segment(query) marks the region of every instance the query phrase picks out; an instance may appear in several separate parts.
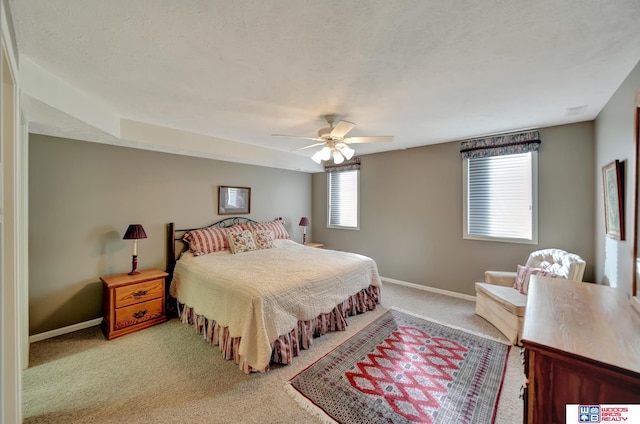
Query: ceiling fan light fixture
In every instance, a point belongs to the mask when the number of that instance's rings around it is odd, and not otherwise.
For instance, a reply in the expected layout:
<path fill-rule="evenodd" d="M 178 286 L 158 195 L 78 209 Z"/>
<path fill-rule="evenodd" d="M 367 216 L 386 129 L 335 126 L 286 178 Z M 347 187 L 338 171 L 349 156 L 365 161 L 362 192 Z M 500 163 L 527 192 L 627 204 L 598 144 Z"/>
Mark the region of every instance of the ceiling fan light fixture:
<path fill-rule="evenodd" d="M 333 153 L 333 160 L 335 164 L 340 164 L 345 161 L 343 160 L 345 159 L 343 155 L 336 149 Z"/>
<path fill-rule="evenodd" d="M 332 149 L 327 146 L 324 146 L 319 152 L 321 160 L 326 161 L 330 159 L 331 157 L 331 155 Z"/>
<path fill-rule="evenodd" d="M 322 161 L 321 154 L 322 152 L 323 151 L 319 150 L 312 156 L 312 160 L 317 163 L 320 164 Z"/>
<path fill-rule="evenodd" d="M 340 153 L 344 156 L 346 160 L 350 160 L 353 156 L 355 154 L 355 150 L 349 146 L 345 144 L 343 145 L 345 146 L 340 149 Z"/>

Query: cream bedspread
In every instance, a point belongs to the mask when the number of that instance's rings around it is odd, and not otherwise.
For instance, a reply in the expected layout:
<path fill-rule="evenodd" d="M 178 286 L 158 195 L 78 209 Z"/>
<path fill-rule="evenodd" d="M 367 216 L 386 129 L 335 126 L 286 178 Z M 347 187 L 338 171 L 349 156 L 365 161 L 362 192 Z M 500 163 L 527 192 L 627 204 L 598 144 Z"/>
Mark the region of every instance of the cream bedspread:
<path fill-rule="evenodd" d="M 273 342 L 281 335 L 290 332 L 299 321 L 312 319 L 323 313 L 327 313 L 348 297 L 371 285 L 376 286 L 381 285 L 376 263 L 373 259 L 358 254 L 308 247 L 289 240 L 275 240 L 275 248 L 234 254 L 216 253 L 203 256 L 195 256 L 189 253 L 184 254 L 176 264 L 169 293 L 180 302 L 193 308 L 195 312 L 217 322 L 221 326 L 228 327 L 231 337 L 241 337 L 239 353 L 254 369 L 264 369 L 269 364 Z"/>

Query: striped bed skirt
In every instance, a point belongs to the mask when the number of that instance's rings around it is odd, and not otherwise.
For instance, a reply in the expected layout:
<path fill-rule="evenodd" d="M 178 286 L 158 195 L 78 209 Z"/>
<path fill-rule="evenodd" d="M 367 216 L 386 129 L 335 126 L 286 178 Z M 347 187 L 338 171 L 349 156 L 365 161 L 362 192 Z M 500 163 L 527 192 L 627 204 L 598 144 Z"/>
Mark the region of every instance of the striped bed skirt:
<path fill-rule="evenodd" d="M 370 286 L 349 297 L 335 307 L 331 312 L 322 314 L 311 320 L 301 321 L 288 333 L 279 336 L 272 344 L 271 363 L 282 364 L 290 364 L 293 358 L 299 355 L 300 350 L 310 348 L 315 337 L 319 337 L 328 332 L 335 331 L 344 331 L 348 325 L 347 317 L 373 310 L 380 301 L 380 287 Z M 219 347 L 223 357 L 228 360 L 233 360 L 244 373 L 257 372 L 265 372 L 269 370 L 269 365 L 264 369 L 255 369 L 248 364 L 238 352 L 238 347 L 242 337 L 230 337 L 228 327 L 223 327 L 204 316 L 194 313 L 193 308 L 178 302 L 178 313 L 182 322 L 193 326 L 196 332 L 203 335 L 208 342 Z"/>

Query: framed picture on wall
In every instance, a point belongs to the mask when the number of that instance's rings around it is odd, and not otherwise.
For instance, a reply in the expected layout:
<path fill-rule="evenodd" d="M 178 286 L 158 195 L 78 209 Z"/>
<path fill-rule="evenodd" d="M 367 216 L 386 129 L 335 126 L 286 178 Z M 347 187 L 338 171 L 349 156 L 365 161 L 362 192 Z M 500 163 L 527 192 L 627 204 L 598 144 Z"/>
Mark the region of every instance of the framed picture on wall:
<path fill-rule="evenodd" d="M 625 240 L 625 236 L 624 219 L 622 165 L 620 161 L 616 160 L 602 167 L 603 178 L 605 229 L 606 235 L 617 240 Z"/>
<path fill-rule="evenodd" d="M 218 215 L 249 214 L 250 212 L 251 188 L 246 187 L 219 186 L 218 197 Z"/>

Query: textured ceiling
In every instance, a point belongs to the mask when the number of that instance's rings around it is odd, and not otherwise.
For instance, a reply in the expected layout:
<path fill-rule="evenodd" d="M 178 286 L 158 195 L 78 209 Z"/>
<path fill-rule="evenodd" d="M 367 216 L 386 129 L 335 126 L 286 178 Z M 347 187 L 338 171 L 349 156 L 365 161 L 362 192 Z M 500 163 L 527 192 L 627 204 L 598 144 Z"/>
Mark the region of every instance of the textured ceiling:
<path fill-rule="evenodd" d="M 312 136 L 326 124 L 322 116 L 330 112 L 357 124 L 349 136 L 394 135 L 394 142 L 354 145 L 358 154 L 406 148 L 519 129 L 542 127 L 594 119 L 640 58 L 640 2 L 636 0 L 508 0 L 497 1 L 369 0 L 237 0 L 233 1 L 211 0 L 9 0 L 20 58 L 38 71 L 25 76 L 25 105 L 31 132 L 219 158 L 215 144 L 231 150 L 236 143 L 260 146 L 250 153 L 266 159 L 247 162 L 292 169 L 317 170 L 309 157 L 315 150 L 287 153 L 308 143 L 304 140 L 271 137 L 273 133 Z M 37 84 L 42 71 L 118 120 L 174 130 L 163 143 L 127 134 L 123 129 L 106 130 L 48 93 L 51 84 Z M 194 135 L 203 136 L 198 143 L 187 145 Z M 311 166 L 300 166 L 300 156 Z M 263 153 L 275 148 L 277 156 Z M 269 158 L 282 156 L 280 164 Z"/>

